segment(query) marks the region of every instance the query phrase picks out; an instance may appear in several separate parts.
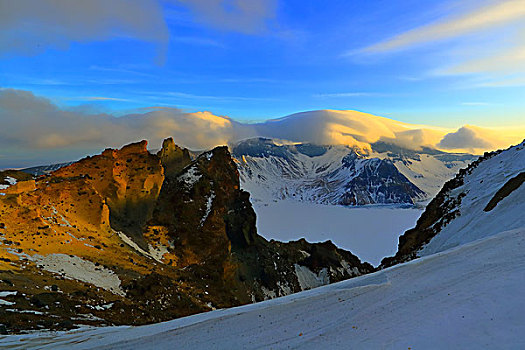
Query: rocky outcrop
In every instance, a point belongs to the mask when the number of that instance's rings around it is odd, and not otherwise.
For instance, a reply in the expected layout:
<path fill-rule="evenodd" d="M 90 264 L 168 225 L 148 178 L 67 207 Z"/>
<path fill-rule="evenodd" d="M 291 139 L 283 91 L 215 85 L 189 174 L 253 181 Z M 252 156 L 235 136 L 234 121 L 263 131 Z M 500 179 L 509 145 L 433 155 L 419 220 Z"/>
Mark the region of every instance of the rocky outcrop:
<path fill-rule="evenodd" d="M 521 173 L 512 178 L 505 183 L 503 187 L 501 187 L 491 199 L 484 209 L 485 212 L 488 212 L 492 210 L 496 207 L 498 203 L 517 189 L 525 182 L 525 172 L 521 172 Z"/>
<path fill-rule="evenodd" d="M 79 325 L 142 324 L 161 321 L 218 308 L 230 307 L 283 295 L 371 272 L 373 267 L 346 251 L 337 248 L 330 242 L 311 244 L 303 240 L 289 243 L 269 242 L 256 233 L 256 218 L 247 193 L 241 189 L 236 165 L 226 147 L 219 147 L 192 160 L 188 151 L 177 146 L 172 139 L 166 139 L 157 155 L 149 153 L 145 141 L 126 146 L 119 150 L 108 149 L 99 155 L 86 158 L 40 177 L 26 181 L 30 186 L 9 183 L 0 197 L 0 291 L 8 291 L 0 296 L 0 322 L 9 333 L 27 329 L 62 329 Z"/>
<path fill-rule="evenodd" d="M 112 228 L 117 231 L 121 231 L 133 238 L 136 243 L 145 248 L 145 243 L 142 239 L 142 227 L 150 216 L 153 210 L 164 179 L 164 169 L 159 158 L 147 152 L 147 141 L 127 145 L 120 150 L 107 149 L 101 155 L 87 158 L 55 171 L 52 175 L 53 181 L 68 182 L 80 178 L 87 183 L 88 188 L 94 189 L 103 199 L 110 211 L 110 223 Z"/>
<path fill-rule="evenodd" d="M 413 204 L 418 200 L 425 198 L 425 193 L 412 183 L 402 174 L 397 169 L 391 161 L 387 159 L 369 159 L 358 162 L 359 156 L 355 153 L 348 156 L 343 159 L 343 167 L 358 175 L 350 178 L 344 187 L 344 192 L 341 197 L 339 204 L 352 206 L 361 205 L 382 203 L 383 204 L 391 204 L 398 203 Z"/>
<path fill-rule="evenodd" d="M 29 174 L 25 172 L 17 170 L 3 170 L 5 171 L 0 171 L 0 186 L 4 185 L 5 186 L 11 185 L 14 182 L 18 182 L 23 181 L 32 180 L 32 176 Z"/>
<path fill-rule="evenodd" d="M 165 176 L 169 178 L 174 176 L 178 174 L 182 169 L 190 163 L 192 159 L 188 150 L 181 148 L 175 144 L 173 138 L 168 138 L 163 141 L 162 148 L 158 151 L 157 155 L 160 159 L 162 165 L 164 169 Z"/>

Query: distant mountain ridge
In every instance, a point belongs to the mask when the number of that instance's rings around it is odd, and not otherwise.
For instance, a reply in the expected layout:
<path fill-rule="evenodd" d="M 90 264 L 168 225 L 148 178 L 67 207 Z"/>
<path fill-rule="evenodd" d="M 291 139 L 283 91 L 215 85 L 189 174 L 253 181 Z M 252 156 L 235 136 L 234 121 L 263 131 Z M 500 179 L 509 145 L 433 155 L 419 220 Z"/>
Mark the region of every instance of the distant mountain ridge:
<path fill-rule="evenodd" d="M 39 176 L 43 175 L 48 174 L 63 167 L 68 166 L 74 163 L 75 162 L 65 162 L 63 163 L 59 163 L 47 165 L 37 166 L 21 169 L 21 171 L 30 174 L 34 176 Z"/>
<path fill-rule="evenodd" d="M 317 203 L 355 206 L 373 204 L 396 204 L 411 205 L 431 198 L 439 191 L 440 187 L 458 171 L 477 158 L 477 156 L 461 153 L 448 153 L 424 146 L 418 151 L 387 143 L 382 141 L 371 144 L 372 151 L 341 145 L 320 145 L 309 143 L 295 143 L 273 139 L 258 137 L 241 141 L 230 146 L 240 174 L 241 186 L 252 194 L 252 200 L 261 201 L 289 199 Z M 22 169 L 21 171 L 37 176 L 43 175 L 74 163 L 68 162 Z M 190 158 L 194 159 L 206 151 L 188 151 Z"/>
<path fill-rule="evenodd" d="M 451 178 L 455 173 L 478 157 L 468 154 L 447 153 L 425 147 L 417 151 L 382 142 L 373 143 L 371 151 L 340 145 L 319 145 L 308 143 L 285 143 L 281 141 L 265 138 L 255 138 L 242 141 L 232 146 L 232 153 L 237 161 L 242 187 L 251 193 L 253 199 L 262 201 L 288 199 L 325 204 L 354 205 L 383 204 L 407 204 L 411 205 L 434 196 L 445 181 Z"/>

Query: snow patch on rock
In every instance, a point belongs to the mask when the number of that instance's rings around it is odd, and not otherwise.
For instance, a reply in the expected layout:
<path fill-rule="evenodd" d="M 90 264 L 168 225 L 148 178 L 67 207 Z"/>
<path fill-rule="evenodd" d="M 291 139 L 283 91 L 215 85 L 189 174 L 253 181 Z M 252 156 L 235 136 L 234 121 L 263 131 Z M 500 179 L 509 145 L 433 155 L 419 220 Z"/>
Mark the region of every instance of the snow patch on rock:
<path fill-rule="evenodd" d="M 149 254 L 152 258 L 159 262 L 162 262 L 162 260 L 165 254 L 169 253 L 169 252 L 167 247 L 161 244 L 154 246 L 153 247 L 150 243 L 148 246 Z"/>
<path fill-rule="evenodd" d="M 4 291 L 0 292 L 0 305 L 10 306 L 15 304 L 16 303 L 5 300 L 1 299 L 1 298 L 9 296 L 16 295 L 17 293 L 17 291 Z"/>
<path fill-rule="evenodd" d="M 9 183 L 6 185 L 0 184 L 0 190 L 4 190 L 17 183 L 17 181 L 16 179 L 9 176 L 8 176 L 4 178 L 4 182 L 5 181 Z M 6 194 L 1 194 L 4 195 Z"/>
<path fill-rule="evenodd" d="M 163 255 L 169 252 L 166 246 L 161 244 L 154 246 L 148 243 L 148 251 L 146 251 L 139 246 L 129 237 L 121 231 L 116 231 L 119 237 L 128 245 L 144 256 L 151 258 L 157 261 L 162 263 Z"/>
<path fill-rule="evenodd" d="M 298 264 L 294 264 L 295 272 L 298 279 L 299 284 L 302 290 L 306 290 L 322 286 L 330 283 L 329 278 L 328 269 L 324 268 L 317 274 L 312 271 L 307 267 Z"/>
<path fill-rule="evenodd" d="M 261 286 L 261 289 L 264 295 L 264 300 L 266 300 L 273 299 L 277 297 L 277 293 L 276 295 L 275 291 L 271 290 L 268 289 L 263 286 Z"/>
<path fill-rule="evenodd" d="M 191 188 L 199 181 L 202 176 L 199 172 L 199 171 L 195 165 L 194 165 L 190 167 L 181 175 L 178 178 L 179 181 L 183 182 L 186 187 L 187 188 Z"/>
<path fill-rule="evenodd" d="M 211 211 L 214 198 L 215 198 L 215 194 L 212 189 L 212 191 L 211 194 L 207 197 L 206 206 L 205 212 L 200 222 L 200 226 L 202 226 L 208 217 Z"/>
<path fill-rule="evenodd" d="M 79 257 L 62 254 L 52 254 L 44 256 L 36 254 L 30 257 L 30 259 L 47 271 L 61 275 L 66 278 L 73 279 L 89 283 L 121 296 L 126 295 L 120 286 L 121 282 L 118 276 L 112 270 L 96 265 L 90 261 L 85 260 Z"/>

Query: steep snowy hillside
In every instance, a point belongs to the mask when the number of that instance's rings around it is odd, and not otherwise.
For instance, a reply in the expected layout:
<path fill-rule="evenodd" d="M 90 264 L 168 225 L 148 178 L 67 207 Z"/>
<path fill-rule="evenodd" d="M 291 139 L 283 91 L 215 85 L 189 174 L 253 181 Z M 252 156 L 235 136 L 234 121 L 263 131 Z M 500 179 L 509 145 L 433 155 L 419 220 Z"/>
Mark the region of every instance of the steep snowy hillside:
<path fill-rule="evenodd" d="M 153 325 L 138 327 L 111 327 L 55 333 L 40 333 L 0 338 L 0 348 L 27 349 L 171 349 L 175 346 L 179 349 L 390 349 L 523 349 L 525 345 L 523 335 L 525 331 L 525 300 L 523 296 L 525 255 L 525 228 L 497 234 L 489 238 L 368 275 L 270 301 L 224 310 L 219 310 Z"/>
<path fill-rule="evenodd" d="M 411 204 L 434 196 L 443 183 L 454 175 L 458 169 L 464 167 L 476 157 L 464 154 L 450 154 L 423 147 L 419 152 L 380 142 L 372 145 L 372 152 L 340 145 L 322 146 L 304 143 L 281 143 L 275 140 L 262 138 L 243 140 L 232 147 L 234 156 L 237 160 L 243 188 L 250 192 L 254 201 L 269 201 L 281 199 L 294 199 L 300 201 L 328 204 L 357 205 L 402 203 Z"/>
<path fill-rule="evenodd" d="M 383 261 L 383 266 L 388 266 L 411 259 L 418 256 L 424 256 L 495 234 L 503 230 L 511 230 L 525 226 L 525 188 L 522 184 L 525 180 L 525 141 L 520 144 L 503 151 L 487 153 L 474 162 L 467 168 L 462 170 L 451 180 L 447 182 L 437 196 L 430 202 L 418 221 L 416 227 L 408 231 L 400 237 L 398 251 L 396 255 Z"/>

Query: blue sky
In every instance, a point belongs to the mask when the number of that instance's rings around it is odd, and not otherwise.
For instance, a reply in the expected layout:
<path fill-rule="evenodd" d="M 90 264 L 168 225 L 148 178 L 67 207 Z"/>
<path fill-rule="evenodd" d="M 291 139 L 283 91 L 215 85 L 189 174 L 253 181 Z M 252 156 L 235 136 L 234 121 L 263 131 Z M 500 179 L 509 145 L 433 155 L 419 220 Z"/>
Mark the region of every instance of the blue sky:
<path fill-rule="evenodd" d="M 453 127 L 469 124 L 487 126 L 524 124 L 525 86 L 525 65 L 513 57 L 524 57 L 525 1 L 436 1 L 432 0 L 378 1 L 256 0 L 252 2 L 201 0 L 168 1 L 138 0 L 139 8 L 133 9 L 120 0 L 95 3 L 114 7 L 105 18 L 99 18 L 96 11 L 88 14 L 82 6 L 69 8 L 72 19 L 81 18 L 92 30 L 53 18 L 53 8 L 43 18 L 31 6 L 37 1 L 19 0 L 29 5 L 11 15 L 13 22 L 2 25 L 9 29 L 0 35 L 0 83 L 2 87 L 26 90 L 48 98 L 63 108 L 121 115 L 153 106 L 170 106 L 192 111 L 207 111 L 245 121 L 258 121 L 307 110 L 322 109 L 354 109 L 407 122 Z M 0 0 L 0 6 L 10 7 L 10 0 Z"/>

